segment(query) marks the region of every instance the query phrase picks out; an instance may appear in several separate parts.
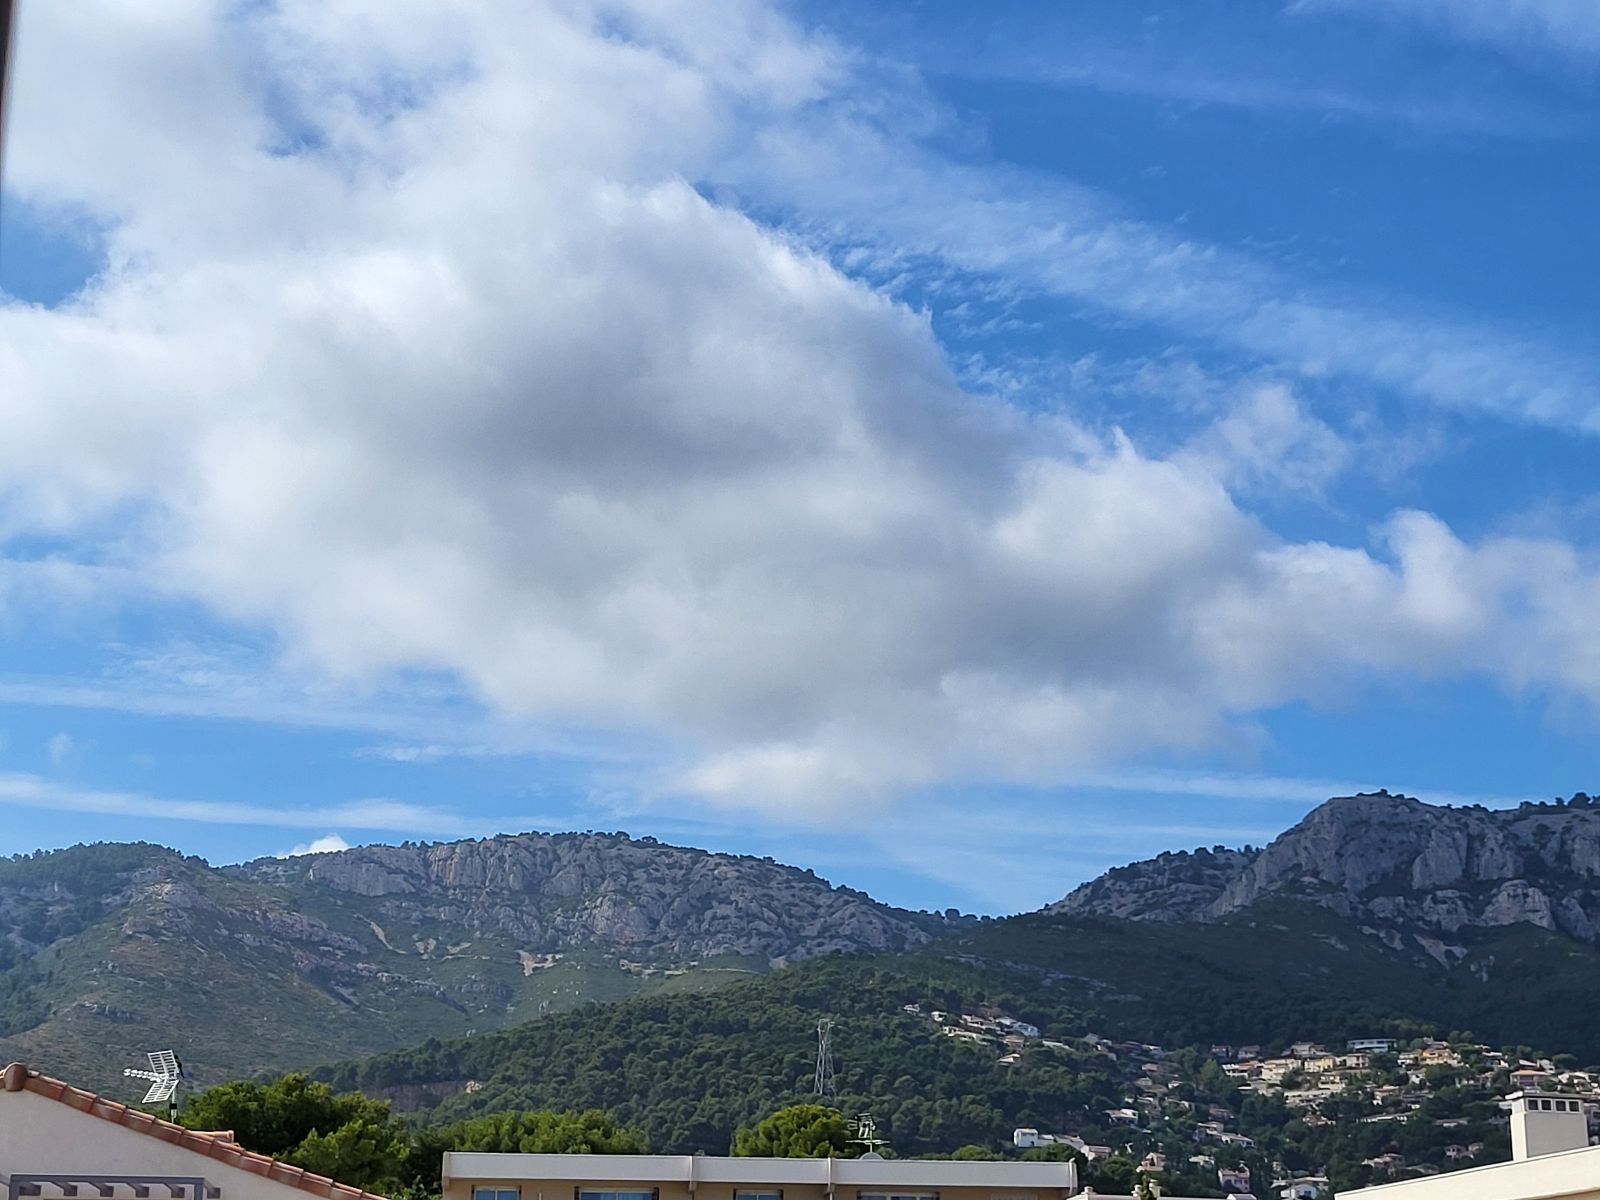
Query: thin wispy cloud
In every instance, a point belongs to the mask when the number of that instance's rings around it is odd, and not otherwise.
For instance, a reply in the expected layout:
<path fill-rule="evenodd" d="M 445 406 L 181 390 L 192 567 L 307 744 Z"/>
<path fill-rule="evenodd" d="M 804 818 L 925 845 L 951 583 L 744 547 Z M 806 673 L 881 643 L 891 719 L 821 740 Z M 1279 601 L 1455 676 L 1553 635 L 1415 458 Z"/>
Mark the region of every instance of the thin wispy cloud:
<path fill-rule="evenodd" d="M 1391 91 L 1376 95 L 1271 74 L 1274 63 L 1265 55 L 1252 63 L 1182 62 L 1153 57 L 1129 62 L 1122 46 L 1077 47 L 1071 57 L 1023 50 L 973 61 L 955 57 L 938 65 L 965 77 L 1011 83 L 1022 81 L 1051 89 L 1085 89 L 1114 95 L 1200 107 L 1235 109 L 1281 122 L 1338 121 L 1397 128 L 1407 135 L 1478 136 L 1517 140 L 1593 140 L 1594 131 L 1582 123 L 1543 108 L 1460 89 L 1432 95 L 1398 81 Z"/>
<path fill-rule="evenodd" d="M 398 762 L 437 761 L 441 759 L 512 756 L 578 758 L 594 763 L 627 761 L 632 753 L 622 742 L 534 723 L 502 720 L 453 690 L 388 681 L 382 687 L 344 688 L 331 681 L 280 669 L 268 658 L 183 652 L 121 661 L 102 675 L 0 673 L 0 704 L 41 708 L 119 713 L 148 717 L 233 722 L 383 737 L 386 742 L 354 750 L 358 756 Z"/>
<path fill-rule="evenodd" d="M 1524 59 L 1582 61 L 1600 56 L 1600 9 L 1587 0 L 1295 0 L 1287 6 L 1290 13 L 1311 14 L 1343 11 L 1387 22 L 1410 21 L 1443 35 L 1497 48 Z"/>
<path fill-rule="evenodd" d="M 1314 806 L 1331 797 L 1377 791 L 1381 787 L 1435 804 L 1461 806 L 1478 804 L 1493 808 L 1513 807 L 1536 796 L 1524 794 L 1505 795 L 1462 792 L 1423 784 L 1408 786 L 1404 781 L 1293 777 L 1169 769 L 1120 768 L 1078 775 L 1069 782 L 1074 788 L 1236 801 L 1240 800 L 1277 802 L 1300 806 Z"/>
<path fill-rule="evenodd" d="M 1586 346 L 1544 341 L 1426 301 L 1347 291 L 1322 293 L 1295 280 L 1270 260 L 1131 216 L 1097 190 L 1000 165 L 967 166 L 940 159 L 867 125 L 776 130 L 731 169 L 744 186 L 790 213 L 802 235 L 844 260 L 868 266 L 881 247 L 887 257 L 874 274 L 891 278 L 908 253 L 942 262 L 954 270 L 1083 303 L 1111 315 L 1148 322 L 1267 360 L 1310 381 L 1342 376 L 1448 409 L 1480 412 L 1537 424 L 1600 434 L 1600 363 Z"/>
<path fill-rule="evenodd" d="M 39 809 L 137 819 L 155 822 L 192 822 L 286 829 L 311 829 L 335 826 L 358 830 L 441 836 L 461 836 L 483 831 L 485 822 L 468 819 L 443 809 L 380 798 L 358 800 L 338 805 L 309 807 L 165 798 L 137 793 L 80 788 L 28 773 L 0 773 L 0 806 Z"/>

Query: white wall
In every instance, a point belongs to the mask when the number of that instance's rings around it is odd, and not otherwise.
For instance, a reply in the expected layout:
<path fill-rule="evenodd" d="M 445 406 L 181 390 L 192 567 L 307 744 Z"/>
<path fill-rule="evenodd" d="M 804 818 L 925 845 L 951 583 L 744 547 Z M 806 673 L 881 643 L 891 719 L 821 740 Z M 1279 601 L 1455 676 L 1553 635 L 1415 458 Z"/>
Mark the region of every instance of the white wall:
<path fill-rule="evenodd" d="M 1584 1148 L 1589 1145 L 1587 1118 L 1583 1102 L 1575 1097 L 1563 1096 L 1532 1096 L 1513 1099 L 1510 1123 L 1514 1159 L 1519 1160 Z M 1548 1112 L 1535 1108 L 1541 1103 L 1552 1107 Z"/>

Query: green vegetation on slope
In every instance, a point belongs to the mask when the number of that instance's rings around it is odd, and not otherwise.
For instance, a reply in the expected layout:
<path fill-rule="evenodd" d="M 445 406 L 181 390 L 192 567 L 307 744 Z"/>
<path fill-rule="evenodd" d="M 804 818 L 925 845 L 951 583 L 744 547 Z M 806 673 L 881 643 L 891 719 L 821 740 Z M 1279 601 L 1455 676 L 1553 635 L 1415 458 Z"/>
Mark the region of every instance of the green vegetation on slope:
<path fill-rule="evenodd" d="M 728 1153 L 732 1131 L 808 1094 L 814 1073 L 816 1020 L 825 1014 L 841 1021 L 835 1035 L 840 1101 L 848 1111 L 868 1107 L 893 1130 L 894 1145 L 902 1154 L 953 1149 L 967 1141 L 995 1141 L 1019 1123 L 1052 1127 L 1117 1098 L 1110 1078 L 1090 1060 L 1067 1049 L 1018 1073 L 996 1063 L 993 1055 L 936 1036 L 925 1021 L 900 1010 L 907 1002 L 949 1007 L 1009 993 L 987 986 L 982 972 L 962 964 L 922 958 L 894 962 L 843 958 L 807 963 L 704 996 L 650 997 L 548 1017 L 512 1031 L 450 1042 L 432 1041 L 413 1051 L 384 1055 L 324 1072 L 334 1085 L 425 1102 L 439 1098 L 435 1119 L 528 1108 L 603 1108 L 646 1134 L 653 1146 Z"/>
<path fill-rule="evenodd" d="M 1274 900 L 1215 924 L 1167 924 L 1033 914 L 985 924 L 940 942 L 934 950 L 1001 974 L 1028 1010 L 1056 1024 L 1170 1045 L 1219 1042 L 1285 1042 L 1306 1037 L 1338 1043 L 1352 1037 L 1383 1035 L 1406 1037 L 1464 1029 L 1493 1044 L 1559 1047 L 1588 1061 L 1600 1061 L 1600 1032 L 1588 1018 L 1590 997 L 1600 991 L 1600 951 L 1530 924 L 1458 931 L 1447 948 L 1436 938 L 1388 933 L 1385 938 L 1317 905 Z"/>
<path fill-rule="evenodd" d="M 1099 1065 L 1063 1050 L 1016 1071 L 964 1046 L 941 1042 L 899 1008 L 918 1001 L 933 1008 L 988 1004 L 1068 1038 L 1092 1033 L 1174 1046 L 1375 1036 L 1413 1037 L 1465 1029 L 1495 1044 L 1551 1046 L 1600 1060 L 1600 1039 L 1582 1018 L 1600 981 L 1600 954 L 1529 926 L 1480 933 L 1462 964 L 1446 969 L 1417 947 L 1398 952 L 1320 907 L 1284 905 L 1211 927 L 1132 924 L 1105 919 L 1033 916 L 986 924 L 923 953 L 893 957 L 841 958 L 805 964 L 702 997 L 655 997 L 551 1016 L 505 1033 L 424 1046 L 332 1069 L 340 1085 L 389 1090 L 451 1113 L 550 1107 L 604 1107 L 660 1144 L 724 1152 L 729 1131 L 808 1091 L 814 1066 L 814 1025 L 819 1016 L 835 1017 L 840 1090 L 848 1105 L 869 1105 L 894 1127 L 897 1146 L 915 1153 L 993 1139 L 1017 1124 L 1052 1127 L 1116 1098 Z M 1528 1006 L 1530 970 L 1540 977 L 1538 1010 Z"/>
<path fill-rule="evenodd" d="M 1331 1172 L 1347 1186 L 1375 1177 L 1363 1160 L 1398 1152 L 1433 1170 L 1458 1165 L 1445 1148 L 1479 1143 L 1471 1162 L 1505 1156 L 1505 1133 L 1495 1101 L 1510 1081 L 1489 1071 L 1472 1083 L 1432 1078 L 1421 1106 L 1374 1124 L 1375 1099 L 1398 1082 L 1381 1076 L 1323 1101 L 1314 1121 L 1276 1096 L 1245 1093 L 1208 1056 L 1212 1042 L 1257 1042 L 1272 1050 L 1300 1038 L 1340 1045 L 1347 1037 L 1437 1037 L 1486 1017 L 1487 1039 L 1525 1058 L 1530 1044 L 1564 1048 L 1575 1021 L 1523 1009 L 1521 968 L 1534 963 L 1564 1003 L 1596 985 L 1595 953 L 1532 928 L 1489 931 L 1465 948 L 1465 962 L 1446 969 L 1421 946 L 1395 949 L 1321 908 L 1280 905 L 1216 926 L 1129 925 L 1105 919 L 1030 917 L 990 923 L 915 955 L 834 958 L 799 965 L 704 996 L 650 997 L 550 1016 L 516 1029 L 343 1064 L 323 1073 L 339 1086 L 391 1096 L 432 1123 L 506 1110 L 599 1107 L 643 1132 L 658 1150 L 727 1153 L 733 1135 L 779 1107 L 808 1100 L 814 1072 L 816 1020 L 832 1017 L 841 1107 L 872 1112 L 898 1154 L 1009 1153 L 1010 1131 L 1019 1126 L 1073 1133 L 1126 1151 L 1092 1169 L 1108 1189 L 1147 1151 L 1169 1155 L 1168 1184 L 1193 1194 L 1207 1195 L 1206 1168 L 1190 1165 L 1209 1105 L 1258 1143 L 1254 1148 L 1214 1147 L 1215 1165 Z M 948 1035 L 928 1015 L 934 1012 L 1004 1014 L 1042 1029 L 1007 1062 L 998 1043 Z M 1106 1115 L 1134 1104 L 1150 1074 L 1137 1046 L 1114 1054 L 1089 1035 L 1162 1045 L 1160 1102 L 1133 1132 Z M 1584 1057 L 1600 1057 L 1587 1037 L 1575 1039 Z"/>

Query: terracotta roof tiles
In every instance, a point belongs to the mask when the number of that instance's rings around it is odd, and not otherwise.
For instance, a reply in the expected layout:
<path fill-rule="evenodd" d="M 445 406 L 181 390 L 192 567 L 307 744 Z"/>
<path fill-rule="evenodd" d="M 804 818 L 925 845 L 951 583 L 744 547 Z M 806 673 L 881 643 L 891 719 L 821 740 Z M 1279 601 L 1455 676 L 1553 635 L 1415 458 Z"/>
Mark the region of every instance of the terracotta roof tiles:
<path fill-rule="evenodd" d="M 107 1121 L 156 1138 L 270 1180 L 324 1197 L 342 1200 L 381 1200 L 385 1198 L 242 1148 L 225 1134 L 192 1131 L 127 1105 L 72 1086 L 29 1069 L 25 1064 L 13 1062 L 0 1075 L 4 1092 L 29 1091 Z"/>

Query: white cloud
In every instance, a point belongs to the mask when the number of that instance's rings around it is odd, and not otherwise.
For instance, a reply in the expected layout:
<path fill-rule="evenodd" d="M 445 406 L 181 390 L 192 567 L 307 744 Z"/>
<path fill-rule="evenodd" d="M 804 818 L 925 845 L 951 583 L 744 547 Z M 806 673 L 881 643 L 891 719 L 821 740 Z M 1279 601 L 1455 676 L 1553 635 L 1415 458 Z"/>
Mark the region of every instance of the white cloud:
<path fill-rule="evenodd" d="M 307 855 L 342 851 L 350 849 L 350 844 L 338 834 L 328 834 L 303 844 L 299 844 L 287 851 L 281 852 L 273 857 L 286 858 Z"/>
<path fill-rule="evenodd" d="M 58 765 L 65 761 L 72 752 L 75 747 L 74 739 L 64 731 L 59 731 L 48 739 L 43 746 L 51 762 Z"/>
<path fill-rule="evenodd" d="M 804 817 L 954 778 L 1047 780 L 1154 749 L 1199 750 L 1235 735 L 1240 716 L 1370 676 L 1482 672 L 1515 685 L 1600 697 L 1595 570 L 1559 543 L 1509 539 L 1469 545 L 1427 514 L 1400 514 L 1366 547 L 1284 542 L 1241 507 L 1236 491 L 1265 483 L 1316 488 L 1342 463 L 1340 442 L 1282 390 L 1261 392 L 1204 439 L 1171 458 L 961 394 L 925 320 L 688 185 L 734 141 L 806 120 L 849 62 L 751 2 L 715 20 L 686 4 L 278 5 L 234 24 L 193 0 L 160 10 L 34 6 L 15 125 L 18 184 L 35 194 L 96 207 L 110 226 L 111 269 L 64 310 L 8 306 L 0 316 L 0 472 L 11 485 L 3 526 L 93 534 L 121 519 L 114 550 L 154 588 L 282 637 L 290 662 L 345 695 L 414 670 L 452 674 L 508 720 L 617 731 L 664 744 L 657 788 Z M 866 176 L 877 145 L 834 145 L 833 168 L 789 194 L 882 212 L 886 228 L 961 260 L 1133 310 L 1234 330 L 1244 343 L 1468 401 L 1492 389 L 1522 409 L 1587 419 L 1561 372 L 1536 377 L 1502 344 L 1292 301 L 1269 302 L 1274 281 L 1222 254 L 1093 211 L 1047 226 L 958 169 Z M 83 808 L 315 828 L 460 830 L 452 815 L 388 802 L 294 812 L 72 793 Z M 759 154 L 780 191 L 830 160 L 804 138 L 774 139 Z M 12 784 L 0 802 L 25 803 L 43 784 Z M 895 188 L 927 185 L 929 202 L 908 204 Z M 792 176 L 771 175 L 790 147 Z"/>
<path fill-rule="evenodd" d="M 1276 494 L 1319 495 L 1349 464 L 1353 450 L 1347 441 L 1305 408 L 1289 389 L 1279 384 L 1254 387 L 1186 449 L 1181 456 L 1240 491 L 1266 490 Z"/>

